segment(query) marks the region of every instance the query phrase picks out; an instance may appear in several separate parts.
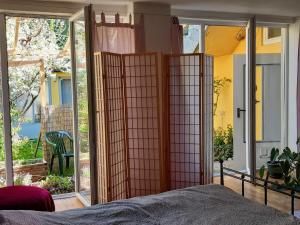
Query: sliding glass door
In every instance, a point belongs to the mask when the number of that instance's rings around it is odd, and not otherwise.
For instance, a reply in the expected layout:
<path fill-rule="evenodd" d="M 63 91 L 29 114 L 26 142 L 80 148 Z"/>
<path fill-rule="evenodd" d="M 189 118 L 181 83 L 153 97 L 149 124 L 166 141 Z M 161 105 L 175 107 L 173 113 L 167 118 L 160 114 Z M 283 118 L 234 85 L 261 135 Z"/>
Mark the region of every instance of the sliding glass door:
<path fill-rule="evenodd" d="M 93 105 L 92 86 L 93 58 L 92 51 L 90 18 L 91 7 L 87 7 L 75 15 L 70 19 L 71 23 L 72 49 L 72 68 L 73 100 L 74 122 L 75 152 L 76 170 L 76 191 L 79 195 L 79 196 L 85 203 L 90 204 L 96 203 L 95 196 L 96 185 L 93 179 L 95 178 L 93 170 L 93 164 L 92 160 L 95 160 L 94 153 L 94 141 L 93 134 L 94 136 L 93 121 Z"/>
<path fill-rule="evenodd" d="M 7 52 L 6 29 L 6 20 L 4 14 L 0 14 L 0 187 L 13 184 L 13 176 L 11 142 L 11 135 L 10 112 L 9 107 L 8 76 L 8 59 Z"/>

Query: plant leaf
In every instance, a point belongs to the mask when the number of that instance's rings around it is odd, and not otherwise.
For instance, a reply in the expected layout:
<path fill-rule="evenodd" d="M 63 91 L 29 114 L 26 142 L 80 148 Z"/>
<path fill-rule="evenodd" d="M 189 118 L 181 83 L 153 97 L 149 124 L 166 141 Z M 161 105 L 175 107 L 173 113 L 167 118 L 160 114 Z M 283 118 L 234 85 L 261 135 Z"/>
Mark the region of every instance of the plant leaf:
<path fill-rule="evenodd" d="M 259 170 L 259 174 L 260 178 L 263 178 L 265 171 L 265 165 L 261 166 L 261 168 Z"/>

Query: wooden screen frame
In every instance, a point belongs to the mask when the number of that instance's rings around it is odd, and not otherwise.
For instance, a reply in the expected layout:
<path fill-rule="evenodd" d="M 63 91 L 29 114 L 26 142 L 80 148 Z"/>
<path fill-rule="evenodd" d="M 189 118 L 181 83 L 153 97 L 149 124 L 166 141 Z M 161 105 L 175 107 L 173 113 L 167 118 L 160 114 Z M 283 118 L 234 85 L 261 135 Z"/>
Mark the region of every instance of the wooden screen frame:
<path fill-rule="evenodd" d="M 115 200 L 110 193 L 112 188 L 111 173 L 111 159 L 109 155 L 110 150 L 108 133 L 109 135 L 109 130 L 107 121 L 109 117 L 108 104 L 107 102 L 108 90 L 105 80 L 106 72 L 104 69 L 105 57 L 100 57 L 110 54 L 121 57 L 121 75 L 123 94 L 123 109 L 125 142 L 124 155 L 126 159 L 126 198 L 137 196 L 139 194 L 133 193 L 131 182 L 134 176 L 130 171 L 130 161 L 129 136 L 128 97 L 127 88 L 131 86 L 127 82 L 126 66 L 125 57 L 138 57 L 136 58 L 151 56 L 155 57 L 155 78 L 156 100 L 157 104 L 155 109 L 157 114 L 156 119 L 157 123 L 159 146 L 159 168 L 160 178 L 159 189 L 153 192 L 141 194 L 155 194 L 161 192 L 166 191 L 171 189 L 170 150 L 170 84 L 170 59 L 173 57 L 193 57 L 200 61 L 189 66 L 199 67 L 198 72 L 199 73 L 199 94 L 194 96 L 198 96 L 199 106 L 199 154 L 199 170 L 200 172 L 198 185 L 207 183 L 207 173 L 205 173 L 206 161 L 207 156 L 205 153 L 205 91 L 205 54 L 189 54 L 165 55 L 157 53 L 125 54 L 115 54 L 102 52 L 95 54 L 95 61 L 96 69 L 101 67 L 101 71 L 96 71 L 96 76 L 104 76 L 99 80 L 96 79 L 96 86 L 101 86 L 103 90 L 101 98 L 104 100 L 101 106 L 98 104 L 97 112 L 103 109 L 103 117 L 104 123 L 97 125 L 97 131 L 103 130 L 104 132 L 97 141 L 102 140 L 106 147 L 104 153 L 97 152 L 98 158 L 98 163 L 103 164 L 104 168 L 99 174 L 105 182 L 98 181 L 99 189 L 102 185 L 102 192 L 98 189 L 99 195 L 103 193 L 99 201 L 104 202 Z M 196 73 L 189 76 L 198 76 Z M 135 79 L 134 74 L 130 79 Z M 99 148 L 99 142 L 96 147 Z M 198 125 L 195 121 L 194 125 Z M 103 126 L 102 128 L 98 126 Z"/>
<path fill-rule="evenodd" d="M 179 57 L 178 58 L 188 56 L 195 57 L 199 57 L 199 107 L 200 135 L 199 133 L 200 139 L 199 163 L 200 169 L 200 175 L 199 184 L 204 184 L 206 179 L 205 168 L 205 151 L 204 153 L 205 145 L 205 106 L 204 108 L 205 100 L 205 75 L 204 77 L 205 53 L 192 53 L 190 54 L 171 54 L 165 55 L 165 70 L 166 72 L 168 97 L 165 115 L 166 120 L 167 131 L 166 135 L 168 143 L 168 151 L 166 155 L 166 161 L 167 159 L 166 168 L 168 180 L 168 184 L 167 186 L 168 190 L 172 190 L 171 179 L 172 176 L 171 171 L 171 140 L 170 136 L 171 132 L 170 114 L 171 112 L 170 105 L 171 107 L 170 100 L 171 96 L 170 95 L 170 81 L 171 77 L 170 64 L 171 58 Z M 179 67 L 181 66 L 179 63 Z"/>
<path fill-rule="evenodd" d="M 126 116 L 124 97 L 124 80 L 121 54 L 117 54 L 104 52 L 94 54 L 96 68 L 101 68 L 95 72 L 96 90 L 95 88 L 97 102 L 96 103 L 97 141 L 97 158 L 99 171 L 98 196 L 99 202 L 103 203 L 124 198 L 128 198 L 128 164 L 127 155 Z M 120 132 L 117 136 L 120 140 L 115 141 L 111 134 L 116 132 L 114 130 L 115 126 L 121 126 Z M 112 146 L 116 147 L 119 142 L 124 142 L 123 150 L 119 151 L 115 147 L 113 152 L 111 149 Z M 120 178 L 120 182 L 116 184 L 114 177 Z M 121 105 L 116 104 L 117 101 L 122 101 Z M 120 185 L 123 186 L 123 190 L 118 189 Z M 116 116 L 116 111 L 118 112 Z"/>
<path fill-rule="evenodd" d="M 130 171 L 131 167 L 130 151 L 129 141 L 130 143 L 129 130 L 128 119 L 127 120 L 127 130 L 126 128 L 127 136 L 127 144 L 128 170 L 128 176 L 129 180 L 128 184 L 129 188 L 129 196 L 132 197 L 136 196 L 143 195 L 138 193 L 145 191 L 145 193 L 148 191 L 150 192 L 146 194 L 154 194 L 159 193 L 163 191 L 165 186 L 165 182 L 162 172 L 164 168 L 163 164 L 164 162 L 162 161 L 163 157 L 161 149 L 162 143 L 161 137 L 162 131 L 161 125 L 160 108 L 160 98 L 159 77 L 160 73 L 159 68 L 161 58 L 158 53 L 138 53 L 134 54 L 123 54 L 123 60 L 124 90 L 124 100 L 126 105 L 125 110 L 127 118 L 128 118 L 128 101 L 127 89 L 130 88 L 127 81 L 128 75 L 125 70 L 126 70 L 126 62 L 125 58 L 128 57 L 138 58 L 141 63 L 141 57 L 149 57 L 154 56 L 154 64 L 149 63 L 151 64 L 147 66 L 155 66 L 155 74 L 153 75 L 155 78 L 156 100 L 155 100 L 157 104 L 156 108 L 157 108 L 156 116 L 158 136 L 157 141 L 158 139 L 159 167 L 159 187 L 155 190 L 149 190 L 147 188 L 143 189 L 138 189 L 134 188 L 131 182 L 134 176 Z M 140 63 L 140 67 L 147 67 L 146 62 L 144 65 Z M 148 158 L 144 158 L 144 160 L 154 160 Z M 135 97 L 138 98 L 144 98 L 142 97 Z M 148 139 L 152 139 L 149 136 Z M 142 167 L 145 167 L 144 163 Z M 136 63 L 135 60 L 134 58 L 134 63 Z M 148 86 L 143 87 L 147 88 Z"/>

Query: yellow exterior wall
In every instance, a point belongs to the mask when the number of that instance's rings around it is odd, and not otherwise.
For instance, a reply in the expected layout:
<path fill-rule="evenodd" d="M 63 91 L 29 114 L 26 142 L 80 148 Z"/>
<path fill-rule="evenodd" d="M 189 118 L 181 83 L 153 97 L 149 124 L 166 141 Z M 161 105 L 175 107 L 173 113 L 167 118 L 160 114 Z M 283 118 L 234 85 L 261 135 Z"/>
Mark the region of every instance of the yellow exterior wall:
<path fill-rule="evenodd" d="M 256 140 L 261 142 L 263 134 L 262 133 L 262 117 L 263 119 L 262 110 L 262 88 L 262 66 L 256 66 L 256 84 L 257 88 L 256 93 L 256 102 L 257 100 L 256 107 Z"/>
<path fill-rule="evenodd" d="M 233 58 L 235 54 L 246 54 L 246 41 L 244 38 L 236 47 L 232 53 L 220 56 L 215 56 L 220 54 L 217 52 L 205 52 L 208 54 L 214 55 L 214 79 L 220 79 L 224 77 L 231 79 L 231 83 L 227 83 L 220 96 L 216 112 L 214 119 L 214 128 L 216 129 L 221 128 L 225 129 L 229 125 L 233 125 L 233 116 L 234 111 L 233 106 L 233 69 L 234 67 L 233 62 Z M 264 45 L 263 42 L 263 28 L 257 28 L 256 35 L 256 48 L 257 54 L 270 53 L 281 53 L 281 43 L 277 43 Z M 261 117 L 257 119 L 257 138 L 261 138 L 261 132 L 262 122 Z M 220 29 L 220 33 L 216 32 L 213 34 L 222 39 L 222 33 L 223 29 Z M 262 74 L 261 68 L 257 68 L 257 74 Z M 261 115 L 261 110 L 258 105 L 257 113 Z M 262 94 L 259 92 L 257 97 Z M 260 82 L 259 78 L 257 82 Z"/>
<path fill-rule="evenodd" d="M 214 119 L 214 127 L 217 128 L 221 127 L 223 128 L 227 127 L 228 124 L 232 124 L 233 122 L 233 78 L 233 55 L 225 55 L 223 56 L 215 57 L 214 60 L 214 79 L 221 79 L 225 77 L 231 80 L 231 83 L 226 83 L 226 85 L 220 95 L 215 116 Z"/>

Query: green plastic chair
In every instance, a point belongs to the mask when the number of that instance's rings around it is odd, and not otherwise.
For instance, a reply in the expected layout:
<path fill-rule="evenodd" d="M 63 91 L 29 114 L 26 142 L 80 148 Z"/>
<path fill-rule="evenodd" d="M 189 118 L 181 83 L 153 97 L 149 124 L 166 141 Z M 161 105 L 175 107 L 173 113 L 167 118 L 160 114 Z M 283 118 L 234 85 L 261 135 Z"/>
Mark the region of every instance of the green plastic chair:
<path fill-rule="evenodd" d="M 73 148 L 73 139 L 67 131 L 53 131 L 49 132 L 46 132 L 45 135 L 46 142 L 51 146 L 52 152 L 51 160 L 50 165 L 50 174 L 52 171 L 53 164 L 55 157 L 58 157 L 59 167 L 59 174 L 63 176 L 63 167 L 64 157 L 66 160 L 66 168 L 69 168 L 70 158 L 74 157 Z M 70 149 L 66 148 L 65 144 L 67 140 L 70 142 Z"/>

